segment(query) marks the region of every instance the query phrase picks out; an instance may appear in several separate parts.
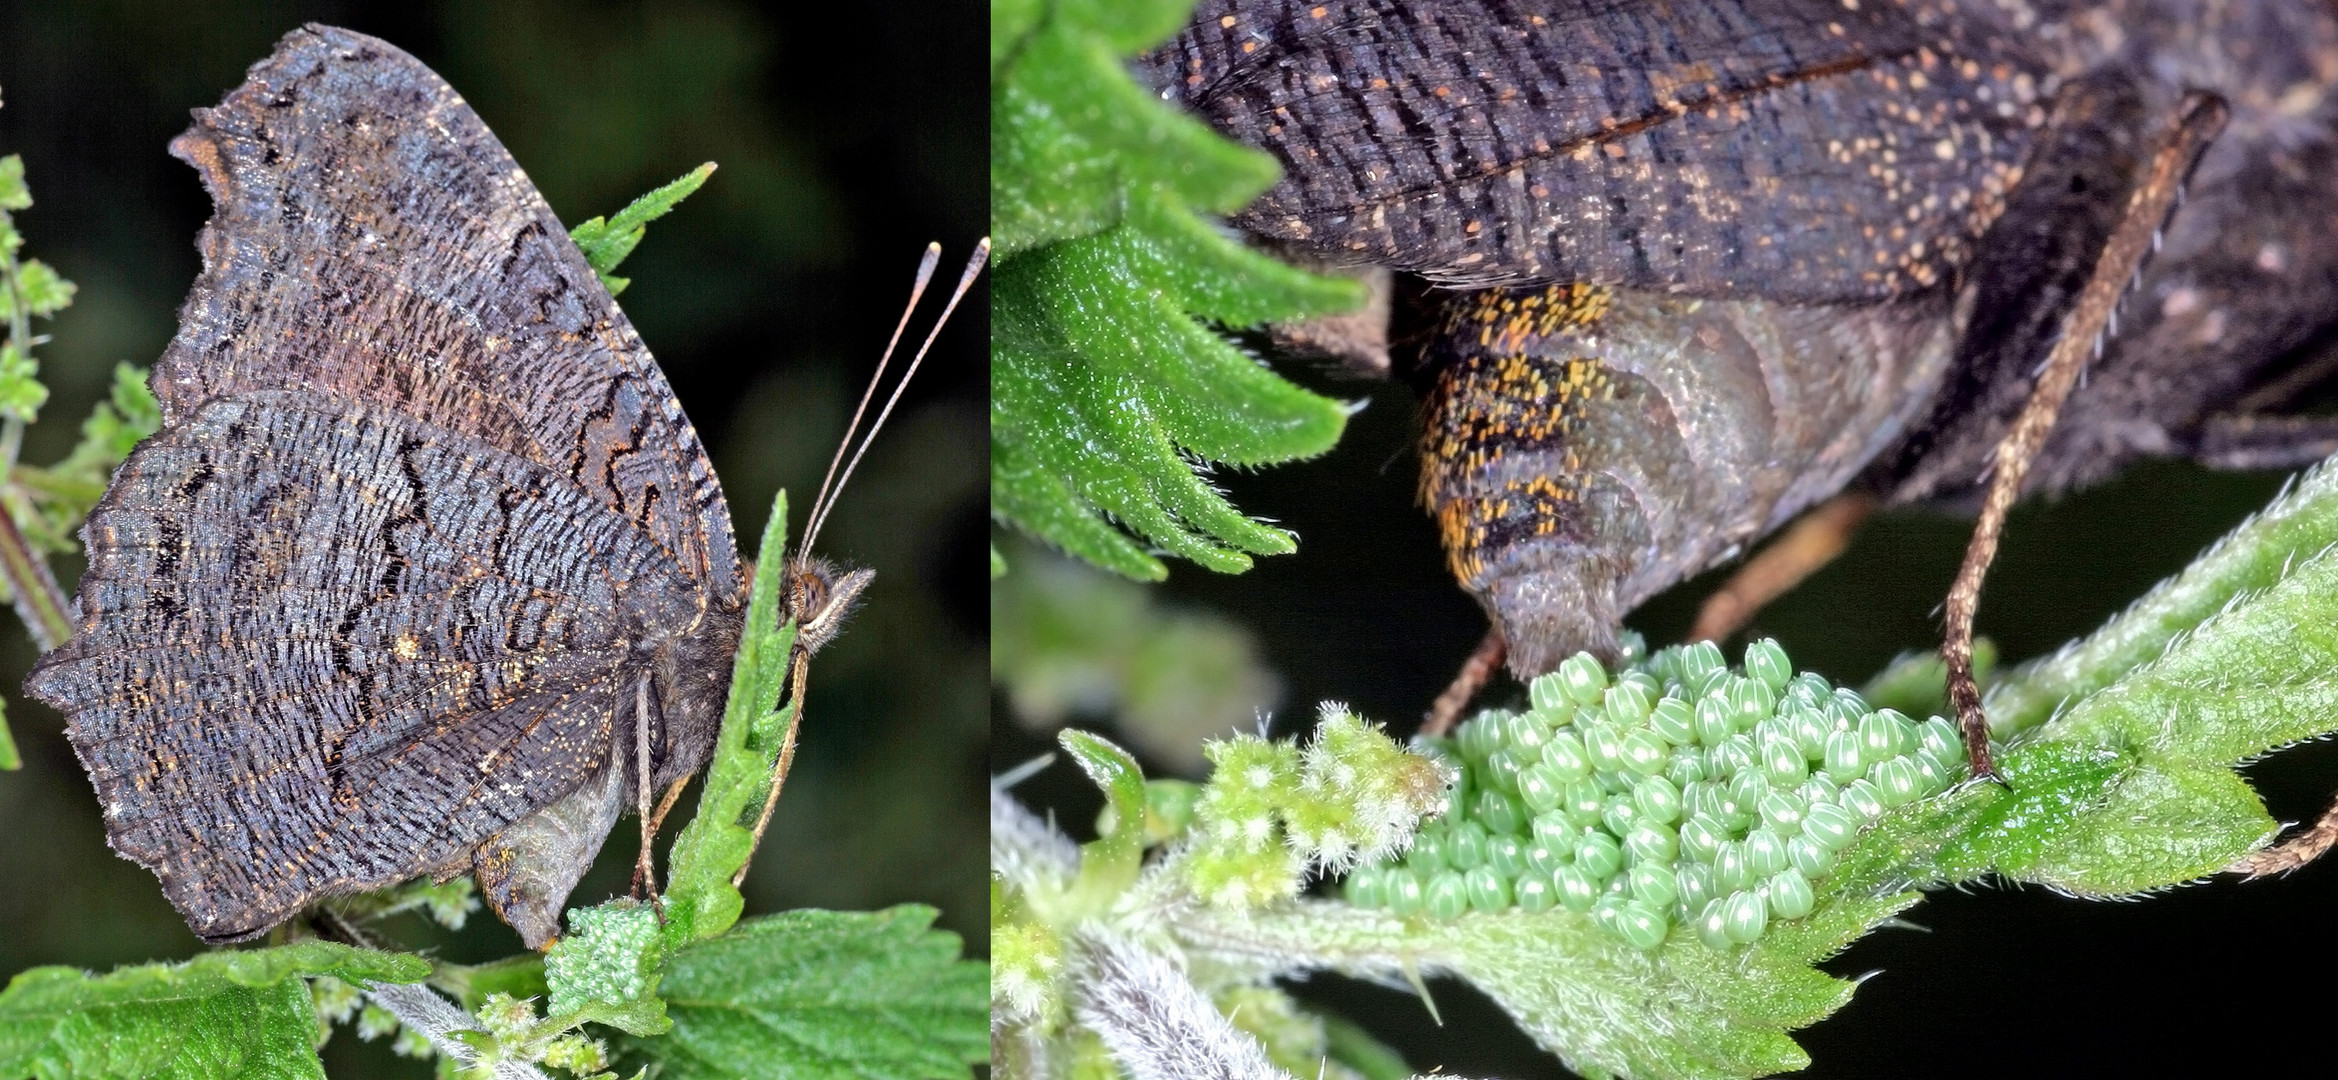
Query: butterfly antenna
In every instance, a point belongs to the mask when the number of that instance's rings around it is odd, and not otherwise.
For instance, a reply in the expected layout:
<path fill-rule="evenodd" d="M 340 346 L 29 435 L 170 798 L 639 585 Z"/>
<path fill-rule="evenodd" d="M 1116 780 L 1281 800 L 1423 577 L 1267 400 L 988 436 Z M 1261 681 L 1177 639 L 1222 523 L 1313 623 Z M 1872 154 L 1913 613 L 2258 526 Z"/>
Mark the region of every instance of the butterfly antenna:
<path fill-rule="evenodd" d="M 940 316 L 936 319 L 877 416 L 859 442 L 839 476 L 832 461 L 831 474 L 836 476 L 833 489 L 825 480 L 799 551 L 809 552 L 832 507 L 877 433 L 881 430 L 939 334 L 988 261 L 992 242 L 987 236 L 977 244 Z M 904 313 L 900 324 L 904 327 L 927 285 L 940 250 L 938 243 L 929 246 L 908 308 Z M 864 410 L 878 382 L 873 378 L 861 404 Z M 854 422 L 848 429 L 846 443 L 858 427 L 860 412 L 856 410 Z M 893 341 L 898 342 L 902 330 L 897 326 Z M 845 446 L 840 442 L 837 457 L 841 460 Z M 889 359 L 894 347 L 889 343 L 885 356 Z M 881 377 L 885 362 L 881 360 L 878 373 Z"/>
<path fill-rule="evenodd" d="M 922 255 L 909 300 L 881 356 L 875 372 L 869 381 L 831 461 L 808 517 L 806 542 L 798 550 L 809 552 L 810 538 L 824 512 L 839 468 L 896 348 L 936 269 L 941 251 L 939 242 L 930 242 Z"/>

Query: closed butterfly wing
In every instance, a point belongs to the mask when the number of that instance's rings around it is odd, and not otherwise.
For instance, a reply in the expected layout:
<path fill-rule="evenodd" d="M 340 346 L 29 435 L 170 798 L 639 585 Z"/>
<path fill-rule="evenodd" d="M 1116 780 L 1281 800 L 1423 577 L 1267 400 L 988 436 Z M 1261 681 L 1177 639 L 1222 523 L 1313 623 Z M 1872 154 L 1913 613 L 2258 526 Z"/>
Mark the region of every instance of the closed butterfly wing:
<path fill-rule="evenodd" d="M 646 350 L 533 186 L 470 108 L 420 62 L 373 38 L 315 25 L 292 34 L 171 148 L 200 171 L 217 209 L 200 242 L 205 264 L 153 379 L 165 426 L 132 454 L 91 516 L 76 635 L 37 666 L 26 689 L 68 715 L 68 734 L 92 776 L 115 850 L 155 871 L 192 928 L 213 941 L 254 936 L 316 899 L 480 863 L 491 900 L 535 945 L 557 928 L 557 910 L 636 783 L 636 723 L 649 725 L 648 776 L 660 784 L 697 770 L 709 751 L 737 638 L 741 583 L 728 512 L 696 436 Z"/>
<path fill-rule="evenodd" d="M 1961 265 L 2017 180 L 2040 109 L 2042 69 L 2018 42 L 1914 3 L 1830 0 L 1474 0 L 1429 4 L 1392 0 L 1208 0 L 1182 35 L 1141 62 L 1149 78 L 1228 135 L 1277 155 L 1285 178 L 1236 219 L 1246 228 L 1334 262 L 1385 265 L 1460 286 L 1580 282 L 1721 297 L 1817 302 L 1872 301 L 1932 287 Z"/>

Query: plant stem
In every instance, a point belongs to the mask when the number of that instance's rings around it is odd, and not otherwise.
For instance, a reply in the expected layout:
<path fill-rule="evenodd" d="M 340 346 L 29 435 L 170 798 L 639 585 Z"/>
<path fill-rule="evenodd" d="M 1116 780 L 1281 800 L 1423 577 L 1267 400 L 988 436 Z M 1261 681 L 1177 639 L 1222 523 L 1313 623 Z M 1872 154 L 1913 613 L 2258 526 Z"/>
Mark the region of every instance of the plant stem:
<path fill-rule="evenodd" d="M 68 614 L 70 603 L 44 559 L 31 549 L 15 522 L 15 512 L 22 502 L 10 492 L 0 493 L 0 576 L 5 578 L 18 614 L 41 651 L 50 651 L 70 639 L 74 628 Z"/>
<path fill-rule="evenodd" d="M 11 486 L 0 492 L 0 577 L 4 577 L 18 614 L 38 646 L 45 652 L 71 638 L 72 626 L 67 613 L 70 604 L 45 561 L 29 546 L 17 524 L 17 515 L 27 507 Z M 28 305 L 20 280 L 20 265 L 14 252 L 0 245 L 0 287 L 7 290 L 9 301 L 8 343 L 28 357 L 33 343 Z M 24 426 L 23 418 L 11 416 L 0 421 L 0 479 L 11 478 L 21 445 Z"/>
<path fill-rule="evenodd" d="M 476 1065 L 481 1053 L 473 1046 L 452 1037 L 453 1032 L 481 1030 L 479 1022 L 421 984 L 366 983 L 363 992 L 369 1001 L 396 1016 L 402 1025 L 423 1035 L 440 1053 L 465 1066 Z M 508 1060 L 496 1060 L 491 1066 L 493 1076 L 498 1080 L 549 1080 L 545 1073 L 526 1063 Z"/>

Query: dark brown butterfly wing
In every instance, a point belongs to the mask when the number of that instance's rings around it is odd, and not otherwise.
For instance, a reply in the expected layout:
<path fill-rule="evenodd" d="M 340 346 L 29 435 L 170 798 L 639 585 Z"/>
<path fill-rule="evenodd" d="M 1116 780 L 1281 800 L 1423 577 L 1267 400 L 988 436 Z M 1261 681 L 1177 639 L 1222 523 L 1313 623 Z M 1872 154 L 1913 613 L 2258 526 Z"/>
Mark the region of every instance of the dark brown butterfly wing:
<path fill-rule="evenodd" d="M 462 99 L 420 63 L 379 40 L 316 26 L 292 34 L 172 148 L 201 171 L 218 211 L 200 239 L 206 262 L 154 378 L 165 428 L 131 455 L 91 518 L 76 637 L 41 661 L 27 690 L 59 708 L 97 788 L 115 849 L 155 871 L 196 932 L 217 940 L 256 934 L 320 896 L 374 887 L 463 862 L 471 849 L 611 769 L 613 737 L 630 746 L 635 694 L 659 647 L 735 617 L 741 582 L 726 507 L 696 437 L 646 350 L 526 177 Z M 694 769 L 706 747 L 662 745 L 661 756 Z"/>
<path fill-rule="evenodd" d="M 198 240 L 206 265 L 183 310 L 181 330 L 157 366 L 154 383 L 167 423 L 178 423 L 208 400 L 253 390 L 300 389 L 323 399 L 382 406 L 426 424 L 469 435 L 562 474 L 582 492 L 642 526 L 715 598 L 738 593 L 738 565 L 727 508 L 699 441 L 650 355 L 525 174 L 467 104 L 423 64 L 375 38 L 314 25 L 291 34 L 217 108 L 202 110 L 171 150 L 198 168 L 218 210 Z"/>
<path fill-rule="evenodd" d="M 1681 0 L 1659 3 L 1606 0 L 1209 0 L 1179 37 L 1142 62 L 1151 80 L 1228 135 L 1276 154 L 1285 179 L 1237 218 L 1244 227 L 1336 261 L 1385 265 L 1461 286 L 1575 281 L 1723 297 L 1835 302 L 1877 299 L 1932 287 L 1963 262 L 2017 178 L 2039 110 L 2041 69 L 2019 44 L 1969 21 L 1900 0 Z"/>

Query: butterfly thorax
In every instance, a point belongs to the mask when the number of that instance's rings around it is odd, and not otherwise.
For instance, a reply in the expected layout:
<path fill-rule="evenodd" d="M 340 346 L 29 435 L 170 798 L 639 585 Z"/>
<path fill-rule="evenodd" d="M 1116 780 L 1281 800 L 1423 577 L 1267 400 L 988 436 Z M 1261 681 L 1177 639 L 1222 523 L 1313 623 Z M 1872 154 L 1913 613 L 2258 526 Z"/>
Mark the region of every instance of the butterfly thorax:
<path fill-rule="evenodd" d="M 744 621 L 743 606 L 720 603 L 711 608 L 690 633 L 645 643 L 637 651 L 640 673 L 651 680 L 651 787 L 660 789 L 703 768 L 710 756 L 725 708 Z M 631 724 L 620 724 L 616 733 L 621 750 L 633 747 Z M 633 790 L 632 755 L 625 754 L 628 791 Z"/>

